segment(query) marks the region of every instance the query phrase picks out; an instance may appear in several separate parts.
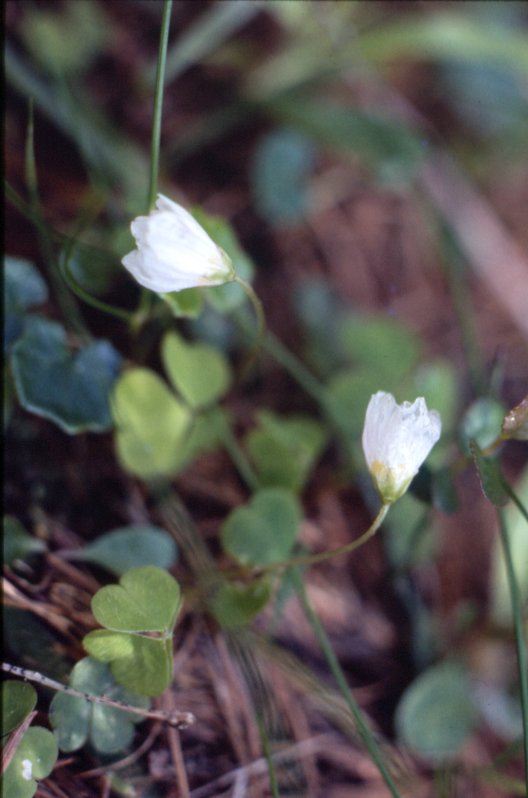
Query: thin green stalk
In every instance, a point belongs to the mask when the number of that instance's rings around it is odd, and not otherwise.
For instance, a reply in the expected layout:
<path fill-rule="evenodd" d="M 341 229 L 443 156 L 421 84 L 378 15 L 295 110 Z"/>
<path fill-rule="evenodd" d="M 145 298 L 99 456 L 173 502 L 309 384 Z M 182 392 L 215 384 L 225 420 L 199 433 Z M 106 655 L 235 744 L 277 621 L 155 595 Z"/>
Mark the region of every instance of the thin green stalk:
<path fill-rule="evenodd" d="M 526 643 L 524 636 L 524 630 L 522 610 L 522 601 L 514 567 L 509 535 L 503 512 L 499 510 L 498 513 L 500 533 L 510 594 L 516 643 L 520 690 L 523 728 L 523 743 L 525 778 L 526 794 L 528 798 L 528 659 Z"/>
<path fill-rule="evenodd" d="M 159 168 L 159 160 L 163 97 L 165 78 L 165 72 L 169 31 L 172 7 L 172 0 L 164 0 L 162 18 L 156 76 L 151 145 L 150 178 L 147 206 L 147 214 L 153 209 L 156 200 Z"/>
<path fill-rule="evenodd" d="M 358 538 L 340 547 L 312 555 L 299 556 L 277 563 L 272 563 L 258 568 L 259 574 L 273 571 L 279 569 L 283 569 L 295 566 L 307 566 L 321 562 L 337 556 L 350 553 L 365 544 L 375 533 L 379 528 L 383 522 L 391 505 L 389 504 L 383 504 L 370 527 Z"/>
<path fill-rule="evenodd" d="M 528 511 L 515 492 L 507 482 L 503 479 L 501 479 L 501 483 L 504 490 L 508 495 L 514 503 L 525 519 L 528 522 Z"/>
<path fill-rule="evenodd" d="M 277 361 L 299 384 L 310 395 L 323 407 L 327 405 L 327 392 L 323 385 L 306 367 L 301 360 L 288 350 L 274 334 L 270 333 L 265 338 L 263 346 Z"/>
<path fill-rule="evenodd" d="M 245 362 L 240 370 L 239 378 L 241 382 L 245 376 L 249 371 L 256 359 L 264 341 L 266 328 L 266 322 L 265 315 L 262 303 L 251 284 L 242 278 L 236 275 L 233 281 L 239 284 L 246 294 L 254 309 L 257 321 L 257 332 L 254 343 Z"/>
<path fill-rule="evenodd" d="M 262 349 L 274 358 L 299 384 L 305 391 L 321 405 L 325 407 L 327 400 L 327 395 L 324 386 L 288 348 L 284 346 L 276 336 L 268 330 L 261 343 Z M 239 327 L 245 332 L 249 332 L 250 330 L 248 323 L 241 314 L 237 314 L 234 318 Z"/>
<path fill-rule="evenodd" d="M 347 705 L 353 717 L 359 734 L 373 761 L 376 765 L 383 779 L 393 798 L 401 798 L 400 794 L 386 765 L 380 748 L 374 734 L 367 724 L 359 707 L 348 685 L 343 672 L 324 629 L 317 615 L 310 604 L 303 582 L 297 569 L 293 569 L 292 574 L 296 590 L 308 620 L 320 645 L 322 651 Z"/>
<path fill-rule="evenodd" d="M 327 398 L 326 390 L 323 385 L 290 350 L 288 350 L 276 336 L 269 331 L 263 342 L 263 347 L 299 384 L 304 390 L 322 406 L 326 406 Z"/>
<path fill-rule="evenodd" d="M 256 491 L 260 486 L 259 480 L 247 458 L 231 428 L 230 424 L 222 419 L 216 426 L 221 441 L 239 473 L 251 491 Z"/>

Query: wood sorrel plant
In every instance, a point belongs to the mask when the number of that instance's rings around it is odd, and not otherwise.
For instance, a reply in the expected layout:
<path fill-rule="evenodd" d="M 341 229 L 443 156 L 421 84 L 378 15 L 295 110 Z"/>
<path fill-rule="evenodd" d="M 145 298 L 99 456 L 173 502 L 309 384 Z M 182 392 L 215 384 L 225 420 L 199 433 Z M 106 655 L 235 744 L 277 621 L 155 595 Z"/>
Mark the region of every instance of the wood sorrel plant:
<path fill-rule="evenodd" d="M 47 228 L 39 197 L 31 115 L 26 150 L 28 205 L 10 188 L 8 197 L 35 224 L 65 325 L 50 321 L 34 311 L 49 300 L 48 287 L 29 262 L 11 260 L 5 265 L 10 311 L 8 333 L 9 361 L 19 401 L 26 409 L 56 423 L 67 433 L 113 431 L 118 461 L 124 472 L 137 478 L 181 548 L 192 576 L 184 592 L 186 613 L 206 611 L 223 631 L 251 696 L 273 795 L 279 795 L 278 767 L 274 751 L 273 697 L 247 633 L 247 625 L 269 604 L 279 611 L 291 592 L 295 592 L 336 683 L 339 695 L 307 678 L 298 660 L 292 669 L 328 698 L 327 707 L 340 707 L 342 728 L 353 727 L 393 797 L 411 794 L 394 756 L 360 709 L 306 587 L 308 567 L 361 548 L 407 499 L 413 482 L 415 491 L 445 507 L 452 472 L 473 458 L 486 496 L 499 509 L 511 500 L 527 518 L 523 503 L 502 476 L 495 455 L 508 440 L 526 440 L 527 399 L 505 415 L 500 409 L 501 432 L 487 441 L 480 438 L 481 405 L 465 416 L 466 448 L 460 459 L 449 462 L 445 449 L 432 452 L 432 471 L 422 466 L 443 432 L 455 425 L 440 396 L 453 371 L 444 367 L 420 376 L 435 389 L 422 388 L 414 377 L 419 358 L 415 337 L 392 320 L 327 313 L 315 335 L 320 346 L 332 319 L 353 355 L 343 369 L 319 378 L 265 328 L 262 305 L 251 284 L 252 267 L 227 222 L 207 216 L 200 208 L 191 212 L 158 190 L 161 121 L 171 2 L 164 2 L 155 89 L 150 170 L 146 207 L 130 224 L 136 248 L 122 256 L 122 278 L 131 275 L 143 289 L 136 310 L 114 307 L 92 296 L 77 280 L 80 262 L 103 256 L 74 237 L 59 236 Z M 132 740 L 137 719 L 150 718 L 184 728 L 195 720 L 189 711 L 150 709 L 149 698 L 163 694 L 174 681 L 174 637 L 183 603 L 180 585 L 169 572 L 177 563 L 174 541 L 163 529 L 138 524 L 108 532 L 80 551 L 50 552 L 46 544 L 29 536 L 15 519 L 7 519 L 9 565 L 28 557 L 58 557 L 63 569 L 75 559 L 111 573 L 120 583 L 100 588 L 91 576 L 92 616 L 102 628 L 92 629 L 81 639 L 87 654 L 71 671 L 69 687 L 40 673 L 4 663 L 3 671 L 59 691 L 49 710 L 55 738 L 44 728 L 27 729 L 34 716 L 35 694 L 20 682 L 7 683 L 6 700 L 14 709 L 3 731 L 10 736 L 8 783 L 16 796 L 29 794 L 54 765 L 58 750 L 75 751 L 86 745 L 107 756 L 124 750 Z M 468 670 L 457 660 L 433 663 L 430 656 L 419 678 L 405 691 L 395 716 L 399 739 L 439 769 L 453 761 L 478 722 Z M 342 446 L 354 477 L 360 469 L 359 442 L 380 504 L 369 527 L 346 545 L 310 553 L 297 544 L 305 512 L 302 495 L 313 470 L 331 442 Z M 219 539 L 224 557 L 235 563 L 220 567 L 178 504 L 171 483 L 198 455 L 219 447 L 226 450 L 249 495 L 221 520 Z M 259 351 L 275 357 L 316 404 L 320 417 L 262 410 L 242 440 L 229 412 L 231 394 L 249 372 Z M 199 318 L 205 302 L 256 338 L 236 385 L 229 356 L 216 344 L 192 339 L 179 321 Z M 519 574 L 505 518 L 498 510 L 516 636 L 525 759 L 528 763 L 528 679 Z M 138 353 L 126 362 L 111 342 L 94 341 L 70 292 L 124 323 Z M 241 306 L 247 296 L 257 315 L 258 331 L 255 337 Z M 162 373 L 144 364 L 153 336 Z M 366 481 L 357 480 L 368 503 L 374 495 Z M 436 718 L 431 708 L 444 710 L 449 722 Z M 398 405 L 393 393 L 415 399 Z M 67 617 L 53 621 L 72 632 Z M 283 136 L 279 146 L 292 146 L 292 137 Z"/>

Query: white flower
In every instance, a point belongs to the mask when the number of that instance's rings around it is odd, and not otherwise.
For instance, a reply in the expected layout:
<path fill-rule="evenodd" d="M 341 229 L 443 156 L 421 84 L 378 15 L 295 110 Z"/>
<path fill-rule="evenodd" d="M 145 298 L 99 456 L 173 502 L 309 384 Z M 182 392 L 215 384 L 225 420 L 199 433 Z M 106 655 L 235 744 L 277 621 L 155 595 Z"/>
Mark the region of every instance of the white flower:
<path fill-rule="evenodd" d="M 380 391 L 371 397 L 366 413 L 362 439 L 363 449 L 367 464 L 382 500 L 386 504 L 392 503 L 402 496 L 441 434 L 441 420 L 437 411 L 429 411 L 423 398 L 417 398 L 412 404 L 408 401 L 399 406 L 391 394 Z"/>
<path fill-rule="evenodd" d="M 122 262 L 125 267 L 142 286 L 158 293 L 166 293 L 194 287 L 219 285 L 234 279 L 235 274 L 231 261 L 224 251 L 214 243 L 197 221 L 181 206 L 159 193 L 155 208 L 148 216 L 138 216 L 131 224 L 131 230 L 136 242 L 136 249 L 123 257 Z"/>

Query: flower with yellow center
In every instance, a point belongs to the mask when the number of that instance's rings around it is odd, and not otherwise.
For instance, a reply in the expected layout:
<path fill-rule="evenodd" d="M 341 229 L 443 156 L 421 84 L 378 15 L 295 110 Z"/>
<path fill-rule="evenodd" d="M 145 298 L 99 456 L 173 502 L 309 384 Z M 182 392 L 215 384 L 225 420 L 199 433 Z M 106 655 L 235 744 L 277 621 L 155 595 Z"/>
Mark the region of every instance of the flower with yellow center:
<path fill-rule="evenodd" d="M 436 410 L 428 410 L 425 400 L 421 397 L 416 399 L 413 403 L 407 402 L 398 405 L 390 393 L 379 391 L 371 397 L 366 413 L 362 439 L 363 450 L 367 464 L 383 503 L 391 504 L 405 493 L 410 483 L 441 434 L 441 418 Z"/>

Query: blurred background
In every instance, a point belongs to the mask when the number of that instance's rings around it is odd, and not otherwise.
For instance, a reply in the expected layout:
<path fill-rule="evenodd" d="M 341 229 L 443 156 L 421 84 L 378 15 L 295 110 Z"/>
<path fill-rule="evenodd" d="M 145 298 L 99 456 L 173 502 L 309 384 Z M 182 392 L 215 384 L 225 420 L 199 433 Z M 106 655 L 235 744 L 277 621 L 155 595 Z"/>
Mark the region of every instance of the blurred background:
<path fill-rule="evenodd" d="M 528 6 L 521 2 L 342 2 L 311 0 L 176 0 L 173 6 L 164 101 L 159 189 L 175 200 L 228 220 L 246 253 L 271 329 L 328 387 L 345 454 L 327 453 L 314 471 L 305 506 L 304 544 L 318 548 L 342 545 L 367 524 L 373 500 L 361 483 L 357 446 L 368 396 L 377 389 L 391 390 L 399 401 L 421 395 L 442 412 L 446 440 L 432 466 L 445 467 L 475 428 L 492 440 L 505 413 L 528 393 Z M 483 690 L 481 723 L 470 722 L 460 742 L 460 771 L 446 792 L 434 792 L 427 757 L 411 795 L 507 796 L 520 794 L 518 748 L 510 756 L 512 784 L 473 779 L 472 768 L 485 767 L 518 733 L 518 709 L 508 593 L 498 563 L 497 520 L 472 471 L 461 469 L 454 481 L 454 497 L 424 506 L 420 486 L 393 509 L 383 539 L 362 556 L 326 566 L 312 577 L 313 600 L 370 715 L 390 739 L 395 734 L 394 711 L 412 679 L 439 660 L 458 653 Z M 75 235 L 102 254 L 74 262 L 75 277 L 87 292 L 112 303 L 130 307 L 137 292 L 119 261 L 130 248 L 129 220 L 146 209 L 154 79 L 162 6 L 158 0 L 7 0 L 6 5 L 5 169 L 7 181 L 22 196 L 27 196 L 25 152 L 30 97 L 34 108 L 34 142 L 39 188 L 48 226 L 66 235 Z M 122 504 L 138 498 L 115 464 L 110 442 L 29 424 L 19 409 L 11 421 L 7 511 L 27 517 L 27 495 L 48 514 L 89 539 L 100 525 L 118 522 Z M 226 503 L 243 498 L 236 476 L 214 452 L 177 477 L 178 489 L 212 540 Z M 264 357 L 257 375 L 231 403 L 242 435 L 257 409 L 318 413 L 317 407 L 276 363 Z M 314 755 L 309 794 L 337 798 L 385 795 L 364 760 L 347 763 L 344 743 L 336 752 Z M 6 253 L 45 267 L 37 233 L 27 216 L 8 201 L 5 212 Z M 224 768 L 220 727 L 187 738 L 197 784 Z M 83 306 L 91 331 L 114 342 L 125 356 L 156 362 L 146 342 L 139 356 L 115 319 Z M 188 331 L 237 354 L 238 344 L 229 322 L 209 310 L 188 325 Z M 506 477 L 527 496 L 526 443 L 511 442 L 503 453 Z M 286 607 L 278 634 L 295 651 L 311 650 L 310 633 Z M 519 514 L 510 511 L 523 590 L 528 591 L 528 554 Z M 323 727 L 309 711 L 298 723 L 309 730 Z M 53 318 L 59 313 L 52 299 L 45 311 Z M 210 689 L 189 676 L 192 690 Z M 336 464 L 350 480 L 334 478 Z M 407 734 L 419 739 L 420 727 Z"/>

